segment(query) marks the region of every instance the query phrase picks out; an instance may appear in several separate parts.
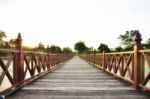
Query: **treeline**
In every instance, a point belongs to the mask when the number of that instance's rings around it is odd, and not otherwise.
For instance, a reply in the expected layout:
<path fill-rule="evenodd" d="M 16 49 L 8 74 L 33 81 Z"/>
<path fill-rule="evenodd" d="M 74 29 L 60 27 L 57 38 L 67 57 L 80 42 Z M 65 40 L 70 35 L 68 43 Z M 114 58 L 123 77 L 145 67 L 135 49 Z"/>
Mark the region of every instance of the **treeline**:
<path fill-rule="evenodd" d="M 71 48 L 67 47 L 62 48 L 58 46 L 54 45 L 48 45 L 46 48 L 42 42 L 40 42 L 37 46 L 32 48 L 28 46 L 23 46 L 23 49 L 26 51 L 32 51 L 45 52 L 55 54 L 72 54 L 73 52 Z M 0 31 L 0 48 L 13 49 L 15 49 L 16 41 L 15 39 L 10 39 L 8 42 L 6 39 L 7 37 L 5 32 L 4 31 Z"/>
<path fill-rule="evenodd" d="M 85 45 L 84 41 L 80 41 L 75 44 L 74 48 L 78 54 L 89 53 L 94 53 L 92 54 L 98 53 L 102 53 L 103 51 L 106 52 L 118 52 L 125 51 L 129 51 L 133 50 L 133 46 L 135 45 L 135 40 L 134 42 L 136 34 L 136 33 L 140 31 L 137 30 L 130 30 L 132 31 L 127 31 L 123 34 L 122 34 L 117 38 L 120 39 L 120 45 L 115 48 L 109 48 L 107 44 L 103 43 L 99 43 L 101 44 L 97 47 L 99 48 L 87 47 L 86 44 Z M 142 45 L 143 49 L 150 49 L 150 37 L 146 42 L 141 44 Z"/>
<path fill-rule="evenodd" d="M 84 41 L 79 41 L 74 44 L 74 47 L 75 53 L 80 54 L 87 53 L 91 54 L 90 53 L 96 54 L 94 53 L 102 53 L 103 51 L 106 52 L 114 52 L 129 51 L 133 50 L 133 47 L 135 43 L 134 39 L 135 40 L 136 33 L 140 31 L 136 30 L 130 30 L 132 31 L 127 31 L 123 34 L 119 35 L 118 39 L 120 39 L 120 45 L 115 48 L 110 48 L 107 44 L 103 43 L 99 43 L 101 44 L 97 47 L 99 48 L 87 47 L 86 44 L 85 45 Z M 36 47 L 32 48 L 28 46 L 23 46 L 24 50 L 31 51 L 39 51 L 51 53 L 56 54 L 64 53 L 65 54 L 70 54 L 74 53 L 72 49 L 68 47 L 62 48 L 58 46 L 54 45 L 49 45 L 45 47 L 43 43 L 41 41 Z M 15 39 L 11 39 L 8 41 L 5 40 L 7 37 L 5 32 L 1 31 L 0 32 L 0 48 L 4 48 L 15 49 Z M 150 49 L 150 37 L 147 41 L 141 44 L 144 49 Z"/>

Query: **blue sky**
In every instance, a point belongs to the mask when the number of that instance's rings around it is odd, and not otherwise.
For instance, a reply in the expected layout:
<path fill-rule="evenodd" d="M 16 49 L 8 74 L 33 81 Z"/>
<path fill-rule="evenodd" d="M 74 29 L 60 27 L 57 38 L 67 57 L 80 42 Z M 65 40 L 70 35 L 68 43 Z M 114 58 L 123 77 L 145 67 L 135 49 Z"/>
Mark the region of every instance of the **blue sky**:
<path fill-rule="evenodd" d="M 28 45 L 33 46 L 37 45 L 39 42 L 43 42 L 46 46 L 47 44 L 52 45 L 57 45 L 63 47 L 68 46 L 73 48 L 74 43 L 80 40 L 84 41 L 88 47 L 92 46 L 96 48 L 98 47 L 100 43 L 106 43 L 110 47 L 114 47 L 119 46 L 120 39 L 118 39 L 119 35 L 124 33 L 128 30 L 139 30 L 142 34 L 144 41 L 150 38 L 150 0 L 0 0 L 0 29 L 7 33 L 8 38 L 16 38 L 18 31 L 22 33 L 24 45 Z"/>

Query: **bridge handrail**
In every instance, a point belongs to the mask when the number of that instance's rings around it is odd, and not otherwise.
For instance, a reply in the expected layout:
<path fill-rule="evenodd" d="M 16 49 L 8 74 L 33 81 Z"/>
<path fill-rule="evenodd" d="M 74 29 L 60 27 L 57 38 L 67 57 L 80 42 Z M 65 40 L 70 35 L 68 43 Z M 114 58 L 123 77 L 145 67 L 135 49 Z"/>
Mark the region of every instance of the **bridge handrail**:
<path fill-rule="evenodd" d="M 104 52 L 100 54 L 90 54 L 79 56 L 82 58 L 93 64 L 99 68 L 117 77 L 121 78 L 121 79 L 126 81 L 132 84 L 134 88 L 135 88 L 138 90 L 146 90 L 150 91 L 150 49 L 144 50 L 141 46 L 141 36 L 138 32 L 136 35 L 135 41 L 135 45 L 133 51 L 122 52 L 106 53 Z"/>
<path fill-rule="evenodd" d="M 59 67 L 62 63 L 71 58 L 72 58 L 73 55 L 58 54 L 54 54 L 41 52 L 27 51 L 23 51 L 22 43 L 22 39 L 20 34 L 19 34 L 17 39 L 16 40 L 16 49 L 4 49 L 0 48 L 0 86 L 0 95 L 8 94 L 8 93 L 13 91 L 24 86 L 25 84 L 29 83 L 34 80 L 51 71 Z M 4 87 L 4 86 L 2 85 L 6 83 L 9 83 L 9 85 Z"/>
<path fill-rule="evenodd" d="M 18 50 L 8 49 L 4 49 L 0 48 L 0 52 L 3 53 L 19 53 L 19 51 Z"/>

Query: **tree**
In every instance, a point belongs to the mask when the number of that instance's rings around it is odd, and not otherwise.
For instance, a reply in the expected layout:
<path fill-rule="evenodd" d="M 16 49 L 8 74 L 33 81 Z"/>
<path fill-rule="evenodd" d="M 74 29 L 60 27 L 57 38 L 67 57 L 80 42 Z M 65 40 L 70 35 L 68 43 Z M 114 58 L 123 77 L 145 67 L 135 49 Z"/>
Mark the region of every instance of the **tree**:
<path fill-rule="evenodd" d="M 110 50 L 108 46 L 109 45 L 103 44 L 105 43 L 101 43 L 98 48 L 99 52 L 102 53 L 103 51 L 106 52 L 110 52 Z"/>
<path fill-rule="evenodd" d="M 88 49 L 87 47 L 86 54 L 92 54 L 94 50 L 94 48 L 93 47 L 89 47 Z"/>
<path fill-rule="evenodd" d="M 15 48 L 16 44 L 16 40 L 14 39 L 10 39 L 9 41 L 9 45 L 11 48 Z"/>
<path fill-rule="evenodd" d="M 5 44 L 5 41 L 2 39 L 6 38 L 6 35 L 4 31 L 0 31 L 0 46 L 2 49 Z"/>
<path fill-rule="evenodd" d="M 115 48 L 116 53 L 117 52 L 120 52 L 124 50 L 121 46 L 119 46 Z"/>
<path fill-rule="evenodd" d="M 66 48 L 63 48 L 63 53 L 65 54 L 69 54 L 73 53 L 72 49 L 68 47 L 64 47 Z"/>
<path fill-rule="evenodd" d="M 40 42 L 37 47 L 33 48 L 35 52 L 36 51 L 44 51 L 45 53 L 45 48 L 44 44 L 41 43 L 43 42 Z"/>
<path fill-rule="evenodd" d="M 60 47 L 58 46 L 52 45 L 52 47 L 51 45 L 49 49 L 50 53 L 57 54 L 63 53 L 62 52 L 62 51 Z"/>
<path fill-rule="evenodd" d="M 150 38 L 149 38 L 144 45 L 144 46 L 146 49 L 150 49 Z"/>
<path fill-rule="evenodd" d="M 137 32 L 139 31 L 137 30 L 132 30 L 130 31 L 125 31 L 127 32 L 123 35 L 120 35 L 119 38 L 121 41 L 121 45 L 123 45 L 125 50 L 132 50 L 133 47 L 135 42 L 134 40 Z"/>
<path fill-rule="evenodd" d="M 45 49 L 44 43 L 43 45 L 41 41 L 38 45 L 38 48 L 41 49 Z"/>
<path fill-rule="evenodd" d="M 97 50 L 91 46 L 92 47 L 87 48 L 86 53 L 87 54 L 96 54 L 97 52 Z"/>
<path fill-rule="evenodd" d="M 76 44 L 75 42 L 74 49 L 79 52 L 77 53 L 80 54 L 84 53 L 87 49 L 87 48 L 84 42 L 82 41 L 78 41 Z"/>
<path fill-rule="evenodd" d="M 9 42 L 5 41 L 4 40 L 4 45 L 2 45 L 2 48 L 6 48 L 7 49 L 11 48 L 9 44 Z"/>

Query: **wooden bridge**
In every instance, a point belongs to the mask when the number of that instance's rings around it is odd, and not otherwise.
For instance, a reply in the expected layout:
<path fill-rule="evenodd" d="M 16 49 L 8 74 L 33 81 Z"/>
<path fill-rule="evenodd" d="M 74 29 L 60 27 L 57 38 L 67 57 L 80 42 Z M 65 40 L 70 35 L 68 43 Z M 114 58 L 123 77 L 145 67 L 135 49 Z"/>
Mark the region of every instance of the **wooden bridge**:
<path fill-rule="evenodd" d="M 12 50 L 0 49 L 0 52 L 9 54 L 8 62 L 4 62 L 4 58 L 0 58 L 0 65 L 1 69 L 0 76 L 0 88 L 1 99 L 61 99 L 92 99 L 90 98 L 99 99 L 150 99 L 150 60 L 149 56 L 150 50 L 142 50 L 141 46 L 141 38 L 138 32 L 136 38 L 136 43 L 133 51 L 126 52 L 108 53 L 95 54 L 83 55 L 79 57 L 77 56 L 57 54 L 42 53 L 23 51 L 22 47 L 21 38 L 20 34 L 17 39 L 17 43 L 16 50 Z M 10 84 L 4 87 L 3 86 L 6 82 L 7 79 Z M 13 68 L 13 73 L 12 74 L 9 67 Z"/>

